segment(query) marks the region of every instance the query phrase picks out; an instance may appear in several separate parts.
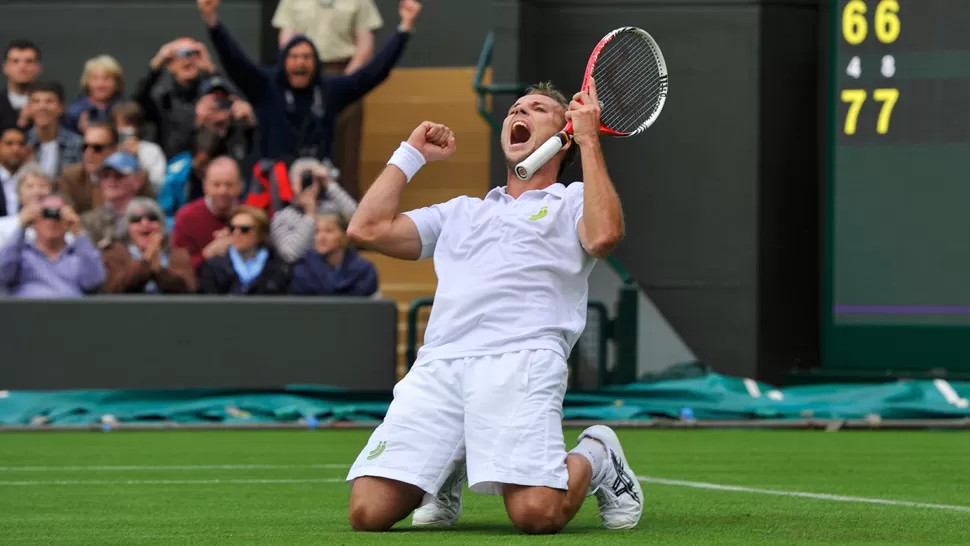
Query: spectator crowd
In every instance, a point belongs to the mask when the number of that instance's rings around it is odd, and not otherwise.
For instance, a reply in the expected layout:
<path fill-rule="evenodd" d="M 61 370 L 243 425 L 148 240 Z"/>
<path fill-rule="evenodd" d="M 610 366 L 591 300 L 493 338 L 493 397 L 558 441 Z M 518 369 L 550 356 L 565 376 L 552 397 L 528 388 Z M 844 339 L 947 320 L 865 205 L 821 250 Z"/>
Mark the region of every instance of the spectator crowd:
<path fill-rule="evenodd" d="M 385 23 L 372 0 L 281 0 L 271 23 L 280 31 L 280 56 L 275 66 L 260 66 L 246 55 L 219 18 L 219 0 L 198 0 L 199 11 L 216 56 L 202 42 L 182 36 L 160 47 L 129 94 L 123 67 L 108 53 L 87 60 L 80 72 L 80 96 L 69 102 L 60 82 L 44 79 L 42 50 L 28 39 L 15 39 L 7 44 L 3 64 L 6 85 L 0 103 L 0 296 L 32 298 L 72 298 L 98 294 L 377 295 L 378 283 L 376 268 L 349 245 L 347 225 L 357 206 L 357 155 L 361 136 L 362 98 L 385 80 L 402 55 L 421 8 L 418 0 L 400 0 L 398 30 L 378 48 L 373 33 Z"/>

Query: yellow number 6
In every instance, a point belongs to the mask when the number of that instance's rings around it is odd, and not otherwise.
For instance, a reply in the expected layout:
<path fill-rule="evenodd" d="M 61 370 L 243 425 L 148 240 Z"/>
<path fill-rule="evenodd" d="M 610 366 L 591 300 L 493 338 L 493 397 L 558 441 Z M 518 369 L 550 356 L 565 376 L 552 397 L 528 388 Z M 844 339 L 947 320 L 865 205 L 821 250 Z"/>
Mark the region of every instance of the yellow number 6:
<path fill-rule="evenodd" d="M 865 40 L 867 34 L 868 26 L 865 16 L 867 9 L 865 2 L 862 0 L 850 0 L 843 11 L 842 22 L 843 35 L 846 42 L 851 45 L 857 45 L 861 43 Z"/>
<path fill-rule="evenodd" d="M 888 44 L 893 42 L 899 37 L 901 24 L 898 14 L 900 8 L 898 0 L 882 0 L 878 5 L 876 9 L 875 20 L 875 32 L 878 39 L 881 43 Z"/>

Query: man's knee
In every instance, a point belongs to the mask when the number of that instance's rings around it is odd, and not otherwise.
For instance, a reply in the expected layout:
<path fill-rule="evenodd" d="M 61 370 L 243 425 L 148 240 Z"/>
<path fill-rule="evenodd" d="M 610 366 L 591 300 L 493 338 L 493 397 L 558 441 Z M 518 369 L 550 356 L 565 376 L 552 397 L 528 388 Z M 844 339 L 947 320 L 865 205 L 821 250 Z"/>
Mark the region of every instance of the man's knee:
<path fill-rule="evenodd" d="M 408 516 L 419 504 L 424 492 L 412 485 L 388 479 L 369 477 L 362 477 L 354 480 L 348 513 L 349 520 L 354 530 L 366 532 L 380 532 L 389 530 L 394 524 Z"/>
<path fill-rule="evenodd" d="M 505 496 L 506 500 L 506 509 L 510 519 L 514 526 L 521 531 L 528 534 L 550 534 L 557 533 L 563 529 L 567 522 L 562 509 L 563 497 L 562 492 L 546 488 L 527 488 Z"/>
<path fill-rule="evenodd" d="M 366 501 L 352 501 L 350 505 L 348 517 L 351 525 L 356 531 L 367 532 L 381 532 L 389 530 L 397 521 L 395 518 L 380 506 L 375 503 L 369 503 Z"/>

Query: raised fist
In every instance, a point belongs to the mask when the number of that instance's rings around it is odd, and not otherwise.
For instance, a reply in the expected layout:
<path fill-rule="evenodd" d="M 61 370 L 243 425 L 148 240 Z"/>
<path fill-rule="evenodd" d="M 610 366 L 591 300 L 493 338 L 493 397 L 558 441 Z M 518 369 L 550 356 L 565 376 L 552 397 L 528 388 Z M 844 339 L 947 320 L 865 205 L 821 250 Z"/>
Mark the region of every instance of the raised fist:
<path fill-rule="evenodd" d="M 210 26 L 215 26 L 218 18 L 217 13 L 220 1 L 221 0 L 197 0 L 202 18 L 205 23 Z"/>
<path fill-rule="evenodd" d="M 426 121 L 417 127 L 406 142 L 421 152 L 428 162 L 446 159 L 456 151 L 456 142 L 454 134 L 448 127 L 444 125 Z"/>
<path fill-rule="evenodd" d="M 401 19 L 401 30 L 408 31 L 412 30 L 416 19 L 422 8 L 421 2 L 414 0 L 401 0 L 399 4 L 399 12 Z"/>

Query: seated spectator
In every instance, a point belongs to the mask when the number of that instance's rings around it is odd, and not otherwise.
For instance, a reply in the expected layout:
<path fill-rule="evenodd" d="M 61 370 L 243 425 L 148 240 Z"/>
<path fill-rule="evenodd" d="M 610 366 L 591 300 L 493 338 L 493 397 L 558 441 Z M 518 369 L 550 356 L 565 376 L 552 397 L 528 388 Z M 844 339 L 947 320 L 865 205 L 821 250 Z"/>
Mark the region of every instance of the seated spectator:
<path fill-rule="evenodd" d="M 117 103 L 111 111 L 111 121 L 118 134 L 120 149 L 136 156 L 142 169 L 146 172 L 147 178 L 152 190 L 156 195 L 160 192 L 165 176 L 167 165 L 166 156 L 159 145 L 141 138 L 140 131 L 144 121 L 141 108 L 135 101 Z"/>
<path fill-rule="evenodd" d="M 80 81 L 81 96 L 67 107 L 63 121 L 64 126 L 76 133 L 83 133 L 89 123 L 98 122 L 110 122 L 109 113 L 113 106 L 121 100 L 124 84 L 122 67 L 117 60 L 108 55 L 101 55 L 88 60 L 85 64 Z"/>
<path fill-rule="evenodd" d="M 217 156 L 216 151 L 219 146 L 219 137 L 216 133 L 201 128 L 194 134 L 191 150 L 182 153 L 172 158 L 167 167 L 165 178 L 159 196 L 158 201 L 166 216 L 166 221 L 171 230 L 174 224 L 175 215 L 185 204 L 196 199 L 190 199 L 189 196 L 195 194 L 194 188 L 199 188 L 204 197 L 204 180 L 206 171 L 211 160 Z"/>
<path fill-rule="evenodd" d="M 35 160 L 42 165 L 48 175 L 53 178 L 61 175 L 64 166 L 81 162 L 83 158 L 83 140 L 81 136 L 61 126 L 60 119 L 64 111 L 62 86 L 56 82 L 38 82 L 30 88 L 27 108 L 33 125 L 28 132 L 28 144 L 33 150 Z"/>
<path fill-rule="evenodd" d="M 318 214 L 331 212 L 338 213 L 348 218 L 352 217 L 357 207 L 357 202 L 337 183 L 330 178 L 328 169 L 319 161 L 312 159 L 300 159 L 291 166 L 289 177 L 297 201 L 284 208 L 273 216 L 271 226 L 274 247 L 285 261 L 292 263 L 299 259 L 313 246 Z"/>
<path fill-rule="evenodd" d="M 51 182 L 39 165 L 35 163 L 28 163 L 22 167 L 14 178 L 16 197 L 20 204 L 19 213 L 0 218 L 0 245 L 6 242 L 15 232 L 20 227 L 28 226 L 27 218 L 36 217 L 40 202 L 52 192 Z"/>
<path fill-rule="evenodd" d="M 241 174 L 251 172 L 254 161 L 253 153 L 255 142 L 257 121 L 251 105 L 239 97 L 228 81 L 220 77 L 211 77 L 202 84 L 201 91 L 203 95 L 196 105 L 196 130 L 209 130 L 220 136 L 215 154 L 232 157 L 239 165 Z M 191 195 L 190 199 L 197 198 L 201 193 Z"/>
<path fill-rule="evenodd" d="M 251 103 L 259 120 L 259 157 L 287 161 L 302 157 L 312 157 L 322 160 L 330 157 L 335 122 L 344 107 L 359 100 L 385 80 L 402 55 L 422 5 L 415 0 L 403 0 L 399 5 L 401 22 L 397 30 L 369 62 L 351 74 L 325 75 L 320 62 L 318 51 L 306 36 L 296 36 L 283 48 L 275 66 L 264 68 L 253 62 L 231 36 L 218 15 L 219 2 L 214 0 L 199 0 L 200 15 L 208 28 L 208 34 L 227 74 Z"/>
<path fill-rule="evenodd" d="M 5 92 L 0 93 L 0 128 L 17 126 L 25 130 L 29 128 L 30 122 L 28 109 L 26 107 L 28 100 L 28 90 L 34 83 L 42 68 L 40 51 L 36 45 L 29 40 L 21 39 L 15 39 L 8 44 L 5 53 L 3 71 L 6 81 Z"/>
<path fill-rule="evenodd" d="M 106 158 L 118 151 L 118 135 L 112 124 L 98 122 L 90 122 L 84 134 L 83 143 L 83 162 L 65 167 L 63 174 L 54 185 L 58 191 L 66 197 L 78 213 L 83 214 L 104 204 L 101 185 L 98 178 L 98 174 Z M 147 180 L 147 174 L 142 170 L 138 173 L 139 181 L 137 195 L 154 198 L 155 193 Z"/>
<path fill-rule="evenodd" d="M 26 162 L 28 157 L 27 139 L 26 132 L 18 127 L 3 129 L 0 138 L 0 186 L 2 186 L 2 193 L 0 193 L 0 217 L 15 216 L 19 209 L 19 201 L 17 196 L 16 181 L 18 172 Z"/>
<path fill-rule="evenodd" d="M 347 221 L 342 215 L 334 213 L 324 213 L 317 217 L 314 244 L 293 267 L 290 289 L 290 294 L 321 296 L 329 295 L 338 296 L 372 296 L 378 291 L 378 278 L 376 268 L 349 246 L 349 239 L 347 235 Z"/>
<path fill-rule="evenodd" d="M 140 173 L 137 159 L 126 152 L 115 152 L 107 158 L 97 173 L 104 204 L 86 212 L 81 217 L 81 223 L 91 239 L 98 247 L 103 248 L 115 240 L 124 238 L 127 234 L 124 213 L 128 205 L 137 195 L 140 188 L 145 182 Z"/>
<path fill-rule="evenodd" d="M 189 203 L 179 210 L 175 218 L 173 234 L 173 246 L 188 250 L 195 270 L 199 271 L 204 261 L 226 255 L 231 243 L 231 238 L 226 228 L 233 213 L 239 205 L 238 201 L 241 193 L 241 182 L 237 164 L 229 157 L 219 157 L 212 160 L 206 170 L 204 185 L 205 196 Z"/>
<path fill-rule="evenodd" d="M 171 248 L 161 209 L 153 200 L 145 198 L 135 198 L 127 207 L 125 215 L 127 236 L 123 239 L 112 243 L 101 252 L 107 273 L 107 279 L 104 286 L 104 293 L 146 293 L 151 294 L 194 293 L 196 289 L 195 273 L 186 249 Z"/>
<path fill-rule="evenodd" d="M 288 281 L 285 263 L 276 256 L 270 247 L 268 218 L 263 211 L 247 206 L 241 206 L 232 214 L 228 230 L 231 243 L 225 255 L 212 258 L 204 263 L 200 277 L 201 292 L 205 294 L 263 295 L 286 294 Z"/>
<path fill-rule="evenodd" d="M 74 298 L 98 291 L 106 276 L 100 254 L 81 228 L 79 216 L 60 196 L 48 196 L 42 200 L 40 207 L 28 207 L 29 214 L 24 215 L 22 225 L 17 228 L 12 236 L 0 249 L 0 285 L 10 296 L 26 298 Z"/>
<path fill-rule="evenodd" d="M 204 44 L 191 38 L 184 37 L 165 44 L 150 62 L 150 72 L 140 81 L 134 97 L 144 111 L 145 119 L 155 128 L 155 141 L 160 144 L 167 158 L 171 158 L 190 148 L 191 140 L 195 125 L 195 106 L 200 96 L 200 83 L 217 73 Z M 167 73 L 172 77 L 163 80 L 162 76 Z"/>

